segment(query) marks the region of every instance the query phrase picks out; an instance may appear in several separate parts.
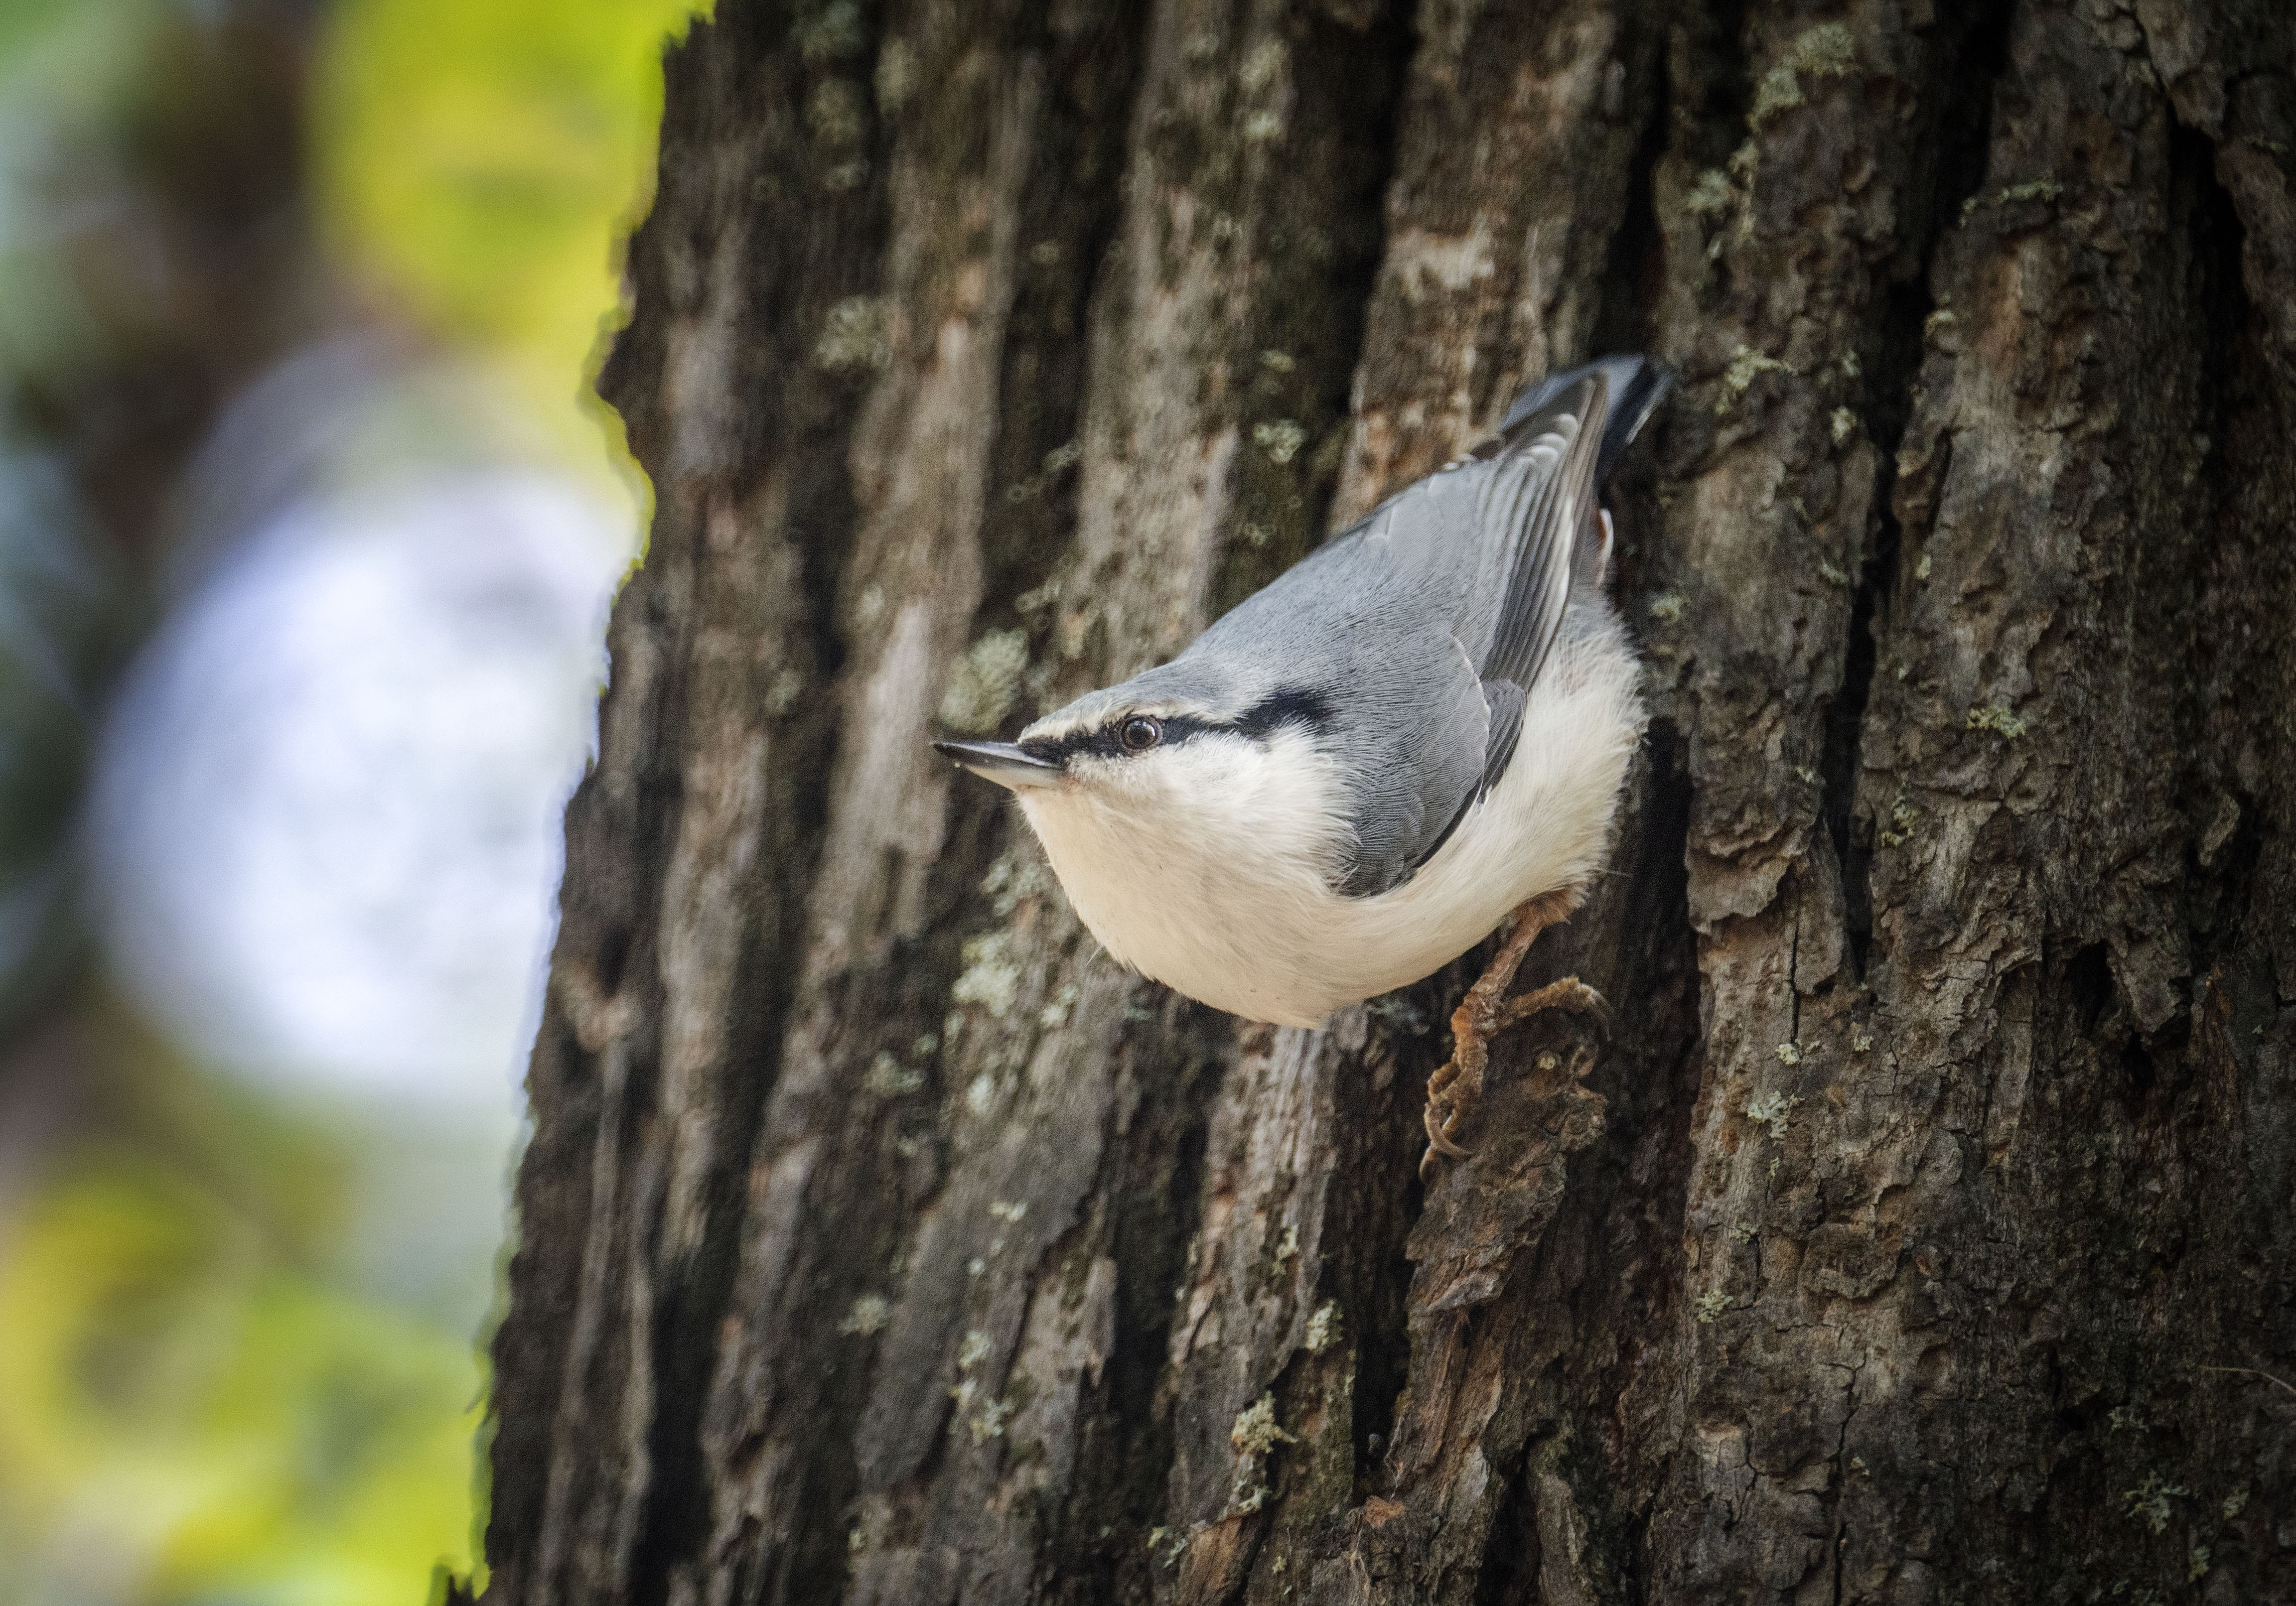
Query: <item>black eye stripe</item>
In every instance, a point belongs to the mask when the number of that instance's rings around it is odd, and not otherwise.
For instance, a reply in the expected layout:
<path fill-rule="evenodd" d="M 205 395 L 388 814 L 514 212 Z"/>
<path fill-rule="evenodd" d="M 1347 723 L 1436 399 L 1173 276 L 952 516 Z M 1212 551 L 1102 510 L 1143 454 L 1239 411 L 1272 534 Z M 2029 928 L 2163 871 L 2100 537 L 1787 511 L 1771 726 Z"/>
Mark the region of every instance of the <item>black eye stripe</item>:
<path fill-rule="evenodd" d="M 1078 754 L 1112 758 L 1133 757 L 1158 747 L 1168 747 L 1210 732 L 1225 732 L 1262 741 L 1281 728 L 1298 725 L 1319 733 L 1331 727 L 1330 705 L 1319 695 L 1304 688 L 1283 688 L 1261 700 L 1232 721 L 1211 720 L 1184 714 L 1152 713 L 1145 716 L 1160 726 L 1160 741 L 1138 749 L 1127 746 L 1121 734 L 1128 722 L 1144 717 L 1138 710 L 1125 710 L 1101 726 L 1069 732 L 1059 736 L 1026 739 L 1018 745 L 1030 756 L 1055 764 Z"/>
<path fill-rule="evenodd" d="M 1330 703 L 1319 694 L 1304 687 L 1285 687 L 1264 698 L 1239 717 L 1234 727 L 1254 739 L 1262 739 L 1285 725 L 1300 725 L 1319 734 L 1329 730 L 1332 723 Z"/>

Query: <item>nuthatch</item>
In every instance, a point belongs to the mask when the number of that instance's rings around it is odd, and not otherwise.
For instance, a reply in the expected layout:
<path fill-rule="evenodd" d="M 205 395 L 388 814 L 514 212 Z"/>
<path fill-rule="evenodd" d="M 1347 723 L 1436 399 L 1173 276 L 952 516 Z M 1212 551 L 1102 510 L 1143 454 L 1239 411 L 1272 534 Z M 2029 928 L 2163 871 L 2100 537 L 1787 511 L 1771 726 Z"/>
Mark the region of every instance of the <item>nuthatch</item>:
<path fill-rule="evenodd" d="M 1016 742 L 937 742 L 939 752 L 1014 792 L 1079 917 L 1115 957 L 1193 998 L 1255 1020 L 1314 1028 L 1339 1008 L 1419 980 L 1477 944 L 1514 911 L 1515 927 L 1454 1019 L 1455 1057 L 1430 1083 L 1427 1157 L 1465 1154 L 1453 1136 L 1479 1098 L 1488 1037 L 1546 1005 L 1601 1011 L 1601 998 L 1572 978 L 1505 1004 L 1504 994 L 1537 931 L 1575 911 L 1610 850 L 1620 786 L 1644 724 L 1636 654 L 1603 589 L 1612 534 L 1599 488 L 1671 381 L 1645 358 L 1620 356 L 1547 378 L 1515 401 L 1495 439 L 1401 492 L 1220 619 L 1169 663 L 1082 697 L 1029 726 Z"/>

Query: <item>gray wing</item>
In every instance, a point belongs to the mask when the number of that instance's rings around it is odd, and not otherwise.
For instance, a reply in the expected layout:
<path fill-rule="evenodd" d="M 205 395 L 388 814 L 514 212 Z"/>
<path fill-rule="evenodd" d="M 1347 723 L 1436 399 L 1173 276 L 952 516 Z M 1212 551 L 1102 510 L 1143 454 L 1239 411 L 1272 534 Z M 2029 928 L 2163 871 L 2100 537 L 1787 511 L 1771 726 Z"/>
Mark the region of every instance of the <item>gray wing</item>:
<path fill-rule="evenodd" d="M 1514 560 L 1480 673 L 1493 717 L 1476 796 L 1496 784 L 1513 756 L 1527 696 L 1559 636 L 1570 594 L 1576 551 L 1583 539 L 1599 539 L 1595 482 L 1609 393 L 1608 374 L 1596 366 L 1524 416 L 1506 433 L 1488 462 L 1480 510 L 1485 529 L 1500 538 L 1513 537 Z"/>
<path fill-rule="evenodd" d="M 1578 372 L 1476 455 L 1410 487 L 1220 619 L 1177 660 L 1131 684 L 1144 692 L 1161 684 L 1245 714 L 1262 707 L 1313 710 L 1318 742 L 1340 758 L 1356 850 L 1338 882 L 1350 895 L 1378 893 L 1405 881 L 1439 846 L 1470 804 L 1500 777 L 1513 752 L 1526 697 L 1558 637 L 1572 586 L 1574 548 L 1595 520 L 1595 477 L 1610 377 L 1597 366 Z"/>

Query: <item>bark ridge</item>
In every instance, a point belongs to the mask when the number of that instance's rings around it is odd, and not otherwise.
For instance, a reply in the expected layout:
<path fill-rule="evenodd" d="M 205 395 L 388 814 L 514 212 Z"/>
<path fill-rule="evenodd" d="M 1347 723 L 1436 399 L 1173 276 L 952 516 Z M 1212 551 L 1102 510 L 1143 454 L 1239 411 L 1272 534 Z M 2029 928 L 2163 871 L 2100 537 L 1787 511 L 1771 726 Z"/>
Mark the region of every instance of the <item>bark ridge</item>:
<path fill-rule="evenodd" d="M 629 250 L 636 307 L 603 375 L 659 498 L 646 561 L 616 605 L 597 764 L 570 809 L 563 920 L 529 1083 L 535 1120 L 496 1370 L 488 1598 L 512 1602 L 1417 1602 L 2296 1601 L 2296 21 L 2269 0 L 1564 0 L 1532 8 L 1459 0 L 725 0 L 670 57 L 659 200 Z M 1013 815 L 930 754 L 930 732 L 994 733 L 1157 660 L 1379 498 L 1487 435 L 1527 380 L 1610 349 L 1650 350 L 1682 377 L 1617 488 L 1619 598 L 1648 658 L 1654 724 L 1631 780 L 1614 876 L 1533 954 L 1522 986 L 1576 971 L 1620 1007 L 1609 1042 L 1544 1020 L 1499 1043 L 1470 1162 L 1420 1190 L 1415 1110 L 1473 958 L 1314 1033 L 1243 1027 L 1123 973 L 1082 933 Z"/>

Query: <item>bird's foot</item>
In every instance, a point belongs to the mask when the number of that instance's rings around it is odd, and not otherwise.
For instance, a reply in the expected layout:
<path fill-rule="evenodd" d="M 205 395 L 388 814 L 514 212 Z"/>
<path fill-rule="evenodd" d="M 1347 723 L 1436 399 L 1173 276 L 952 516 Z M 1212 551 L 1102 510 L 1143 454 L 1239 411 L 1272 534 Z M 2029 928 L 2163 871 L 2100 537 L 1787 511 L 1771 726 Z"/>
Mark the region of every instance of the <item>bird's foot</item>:
<path fill-rule="evenodd" d="M 1612 1012 L 1602 994 L 1573 977 L 1564 978 L 1511 1000 L 1478 999 L 1480 983 L 1454 1016 L 1455 1051 L 1451 1059 L 1431 1077 L 1423 1119 L 1430 1143 L 1419 1167 L 1423 1182 L 1431 1184 L 1439 1172 L 1442 1159 L 1464 1159 L 1472 1153 L 1456 1142 L 1456 1135 L 1480 1106 L 1490 1037 L 1537 1014 L 1554 1008 L 1592 1018 L 1606 1036 L 1613 1022 Z"/>
<path fill-rule="evenodd" d="M 1439 1172 L 1441 1158 L 1464 1159 L 1472 1151 L 1457 1144 L 1453 1135 L 1479 1106 L 1488 1050 L 1483 1034 L 1455 1022 L 1455 1050 L 1452 1058 L 1431 1077 L 1423 1118 L 1430 1144 L 1419 1166 L 1422 1181 L 1431 1184 Z"/>
<path fill-rule="evenodd" d="M 1461 1159 L 1471 1153 L 1456 1141 L 1459 1127 L 1473 1115 L 1482 1093 L 1488 1038 L 1496 1031 L 1541 1007 L 1558 1006 L 1585 1010 L 1587 999 L 1601 1005 L 1600 996 L 1573 979 L 1542 988 L 1517 1002 L 1529 1008 L 1511 1009 L 1504 998 L 1532 941 L 1545 926 L 1566 917 L 1575 898 L 1557 892 L 1527 901 L 1515 911 L 1515 925 L 1482 975 L 1472 987 L 1453 1016 L 1454 1055 L 1430 1080 L 1428 1103 L 1423 1117 L 1430 1144 L 1419 1168 L 1423 1182 L 1431 1184 L 1439 1168 L 1439 1158 Z"/>
<path fill-rule="evenodd" d="M 1507 1001 L 1500 1013 L 1496 1028 L 1501 1030 L 1551 1008 L 1592 1018 L 1606 1036 L 1614 1025 L 1614 1015 L 1603 996 L 1572 975 Z"/>

